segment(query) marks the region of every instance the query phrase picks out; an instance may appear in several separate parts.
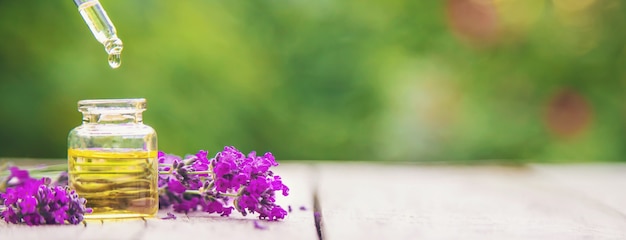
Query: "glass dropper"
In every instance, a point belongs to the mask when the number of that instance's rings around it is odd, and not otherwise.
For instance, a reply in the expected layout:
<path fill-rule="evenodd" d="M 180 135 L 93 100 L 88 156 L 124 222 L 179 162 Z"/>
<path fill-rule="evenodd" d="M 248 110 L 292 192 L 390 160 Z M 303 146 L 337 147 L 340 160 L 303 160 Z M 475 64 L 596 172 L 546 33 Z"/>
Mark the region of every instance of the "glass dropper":
<path fill-rule="evenodd" d="M 115 27 L 98 0 L 74 0 L 77 7 L 84 20 L 87 24 L 96 39 L 101 43 L 102 43 L 108 55 L 108 61 L 111 68 L 118 68 L 121 64 L 121 52 L 123 48 L 123 43 L 117 36 Z"/>

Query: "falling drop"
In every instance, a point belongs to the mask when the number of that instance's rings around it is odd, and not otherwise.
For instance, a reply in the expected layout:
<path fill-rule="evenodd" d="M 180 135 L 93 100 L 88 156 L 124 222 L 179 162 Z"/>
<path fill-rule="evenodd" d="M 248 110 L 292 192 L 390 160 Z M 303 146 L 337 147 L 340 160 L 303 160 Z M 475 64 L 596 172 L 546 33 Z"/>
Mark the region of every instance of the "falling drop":
<path fill-rule="evenodd" d="M 108 54 L 108 60 L 110 67 L 114 69 L 119 67 L 121 64 L 121 53 L 123 49 L 123 45 L 122 41 L 118 38 L 107 39 L 104 43 L 105 49 Z"/>
<path fill-rule="evenodd" d="M 114 69 L 118 68 L 121 64 L 121 54 L 117 53 L 119 54 L 109 54 L 108 59 L 108 60 L 110 67 Z"/>

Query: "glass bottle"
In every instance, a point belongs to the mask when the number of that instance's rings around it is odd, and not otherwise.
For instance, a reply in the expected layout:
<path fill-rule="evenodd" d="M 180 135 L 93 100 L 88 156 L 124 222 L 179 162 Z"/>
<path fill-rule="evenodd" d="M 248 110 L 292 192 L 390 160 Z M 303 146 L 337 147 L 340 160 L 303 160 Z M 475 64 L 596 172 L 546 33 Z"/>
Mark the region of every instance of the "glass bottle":
<path fill-rule="evenodd" d="M 154 129 L 143 123 L 142 112 L 146 110 L 146 99 L 101 99 L 99 100 L 82 100 L 78 102 L 78 109 L 83 115 L 82 124 L 70 131 L 68 138 L 68 153 L 69 181 L 70 187 L 87 200 L 87 206 L 93 209 L 92 214 L 86 214 L 85 219 L 106 219 L 151 217 L 155 216 L 158 210 L 158 185 L 157 136 Z"/>

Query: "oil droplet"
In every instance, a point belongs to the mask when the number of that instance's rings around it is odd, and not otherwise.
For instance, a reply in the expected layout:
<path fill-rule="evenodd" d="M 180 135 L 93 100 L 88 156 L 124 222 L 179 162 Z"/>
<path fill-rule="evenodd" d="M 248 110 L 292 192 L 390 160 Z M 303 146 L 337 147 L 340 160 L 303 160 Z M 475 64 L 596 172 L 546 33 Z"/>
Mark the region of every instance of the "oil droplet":
<path fill-rule="evenodd" d="M 113 38 L 109 39 L 106 40 L 103 44 L 107 53 L 108 53 L 108 60 L 110 67 L 114 69 L 118 68 L 121 64 L 121 53 L 123 49 L 123 44 L 121 40 L 115 36 Z"/>
<path fill-rule="evenodd" d="M 108 62 L 111 68 L 115 69 L 119 67 L 121 64 L 121 54 L 117 53 L 118 54 L 114 53 L 113 54 L 109 54 L 108 58 Z"/>

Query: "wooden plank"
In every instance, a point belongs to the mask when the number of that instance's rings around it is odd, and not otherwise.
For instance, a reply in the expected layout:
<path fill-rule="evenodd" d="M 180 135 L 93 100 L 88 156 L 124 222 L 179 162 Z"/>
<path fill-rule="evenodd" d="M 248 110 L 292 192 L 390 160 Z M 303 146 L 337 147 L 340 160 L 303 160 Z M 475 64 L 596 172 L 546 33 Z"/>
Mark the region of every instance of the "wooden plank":
<path fill-rule="evenodd" d="M 589 199 L 577 197 L 531 168 L 475 167 L 429 167 L 347 164 L 327 164 L 319 167 L 319 204 L 321 208 L 323 239 L 530 239 L 626 239 L 626 220 L 623 215 L 609 208 L 598 206 Z"/>
<path fill-rule="evenodd" d="M 0 220 L 0 239 L 83 239 L 87 240 L 108 239 L 124 240 L 147 239 L 181 239 L 185 238 L 238 239 L 249 239 L 253 237 L 257 239 L 317 239 L 312 210 L 304 211 L 298 210 L 299 206 L 306 206 L 309 210 L 313 204 L 311 170 L 310 165 L 284 164 L 276 168 L 276 172 L 291 189 L 289 197 L 278 197 L 277 202 L 284 207 L 291 205 L 294 210 L 282 221 L 274 222 L 260 221 L 258 223 L 267 228 L 263 230 L 254 228 L 255 216 L 242 217 L 238 212 L 234 212 L 230 217 L 222 217 L 210 215 L 204 213 L 176 214 L 177 220 L 163 220 L 158 218 L 142 220 L 104 221 L 106 222 L 89 221 L 86 227 L 82 225 L 72 226 L 41 226 L 31 227 L 24 225 L 7 224 Z M 158 213 L 161 217 L 166 215 L 167 211 L 163 210 Z"/>
<path fill-rule="evenodd" d="M 72 236 L 73 239 L 90 240 L 103 240 L 108 239 L 131 240 L 139 239 L 145 230 L 147 222 L 143 220 L 121 220 L 117 221 L 110 220 L 106 221 L 88 221 L 86 226 L 78 235 Z M 32 229 L 31 231 L 39 231 L 39 228 L 46 228 L 49 226 L 39 226 Z M 72 235 L 64 235 L 65 239 Z"/>
<path fill-rule="evenodd" d="M 0 239 L 4 240 L 15 239 L 34 239 L 32 240 L 40 239 L 61 240 L 68 239 L 72 239 L 79 235 L 86 229 L 83 225 L 63 226 L 56 226 L 34 227 L 23 225 L 8 224 L 3 221 L 0 221 Z"/>
<path fill-rule="evenodd" d="M 580 198 L 588 198 L 600 206 L 616 210 L 626 217 L 626 164 L 617 163 L 605 164 L 578 164 L 556 165 L 539 164 L 531 166 L 537 171 L 549 177 L 553 181 L 562 186 L 564 191 L 570 191 L 572 195 L 576 195 Z"/>

